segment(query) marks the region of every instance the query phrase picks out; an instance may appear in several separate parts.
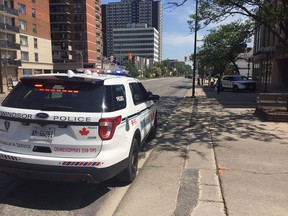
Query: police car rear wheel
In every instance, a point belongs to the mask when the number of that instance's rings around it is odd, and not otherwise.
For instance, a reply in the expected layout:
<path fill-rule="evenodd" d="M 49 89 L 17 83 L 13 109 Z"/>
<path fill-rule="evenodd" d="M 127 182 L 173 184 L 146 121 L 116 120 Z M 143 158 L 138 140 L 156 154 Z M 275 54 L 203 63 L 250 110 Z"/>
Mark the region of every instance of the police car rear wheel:
<path fill-rule="evenodd" d="M 118 180 L 119 180 L 126 183 L 131 183 L 136 177 L 138 166 L 138 160 L 139 148 L 138 141 L 134 136 L 132 143 L 129 155 L 129 162 L 128 167 L 117 176 Z"/>

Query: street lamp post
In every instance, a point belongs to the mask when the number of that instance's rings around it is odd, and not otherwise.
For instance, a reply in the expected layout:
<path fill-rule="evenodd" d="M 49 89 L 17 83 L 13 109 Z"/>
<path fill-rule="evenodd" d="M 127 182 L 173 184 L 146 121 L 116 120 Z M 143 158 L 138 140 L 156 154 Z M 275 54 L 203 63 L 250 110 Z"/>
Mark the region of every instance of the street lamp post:
<path fill-rule="evenodd" d="M 4 93 L 3 85 L 3 81 L 2 66 L 2 50 L 0 47 L 0 90 L 1 92 L 0 93 Z"/>
<path fill-rule="evenodd" d="M 248 80 L 249 78 L 250 73 L 249 75 L 250 68 L 250 64 L 251 60 L 249 56 L 248 61 L 248 66 L 247 64 L 248 68 L 247 74 Z"/>
<path fill-rule="evenodd" d="M 196 66 L 196 54 L 197 48 L 196 50 L 197 40 L 197 36 L 198 20 L 198 0 L 196 0 L 196 6 L 195 11 L 196 9 L 195 13 L 196 17 L 195 18 L 195 27 L 194 44 L 194 48 L 193 65 L 193 77 L 192 81 L 193 79 L 192 88 L 192 97 L 195 97 L 195 82 Z"/>

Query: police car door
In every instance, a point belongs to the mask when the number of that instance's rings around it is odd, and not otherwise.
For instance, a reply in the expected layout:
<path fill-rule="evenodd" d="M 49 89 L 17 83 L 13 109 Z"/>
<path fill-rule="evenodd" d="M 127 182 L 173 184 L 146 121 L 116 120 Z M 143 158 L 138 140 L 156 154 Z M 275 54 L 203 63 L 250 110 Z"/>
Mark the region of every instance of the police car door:
<path fill-rule="evenodd" d="M 221 84 L 223 88 L 229 88 L 229 82 L 230 82 L 227 76 L 226 76 L 222 79 Z"/>
<path fill-rule="evenodd" d="M 152 125 L 151 122 L 151 116 L 152 114 L 150 101 L 146 99 L 147 92 L 143 86 L 140 82 L 134 82 L 129 84 L 131 90 L 133 102 L 136 108 L 137 114 L 137 120 L 140 125 L 141 137 L 143 138 L 148 134 L 150 130 Z"/>

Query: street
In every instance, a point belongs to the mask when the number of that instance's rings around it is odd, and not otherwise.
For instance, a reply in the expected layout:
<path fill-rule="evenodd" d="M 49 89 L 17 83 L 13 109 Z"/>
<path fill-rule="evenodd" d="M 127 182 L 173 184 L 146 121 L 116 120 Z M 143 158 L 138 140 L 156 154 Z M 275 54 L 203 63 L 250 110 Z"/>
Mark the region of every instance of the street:
<path fill-rule="evenodd" d="M 154 80 L 143 81 L 144 86 L 150 91 L 162 97 L 158 103 L 159 111 L 159 128 L 156 139 L 146 144 L 140 155 L 141 159 L 137 179 L 129 186 L 121 185 L 113 179 L 99 184 L 47 182 L 24 180 L 13 177 L 6 177 L 0 174 L 0 215 L 34 216 L 43 215 L 87 215 L 114 216 L 123 215 L 184 216 L 188 215 L 197 216 L 252 216 L 288 215 L 288 170 L 287 165 L 288 143 L 287 139 L 288 129 L 287 123 L 261 122 L 254 114 L 256 93 L 225 91 L 219 94 L 212 88 L 207 86 L 196 86 L 196 98 L 191 98 L 191 80 L 182 78 L 162 78 Z"/>

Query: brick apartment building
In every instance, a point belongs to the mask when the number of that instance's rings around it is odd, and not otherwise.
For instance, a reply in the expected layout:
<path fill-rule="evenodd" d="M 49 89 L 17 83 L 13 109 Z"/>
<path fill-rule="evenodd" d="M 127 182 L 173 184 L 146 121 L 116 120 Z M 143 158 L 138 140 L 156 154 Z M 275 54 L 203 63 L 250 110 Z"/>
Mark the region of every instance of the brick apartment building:
<path fill-rule="evenodd" d="M 51 39 L 50 31 L 49 8 L 49 0 L 43 0 L 39 1 L 33 0 L 18 0 L 14 2 L 14 7 L 18 9 L 19 14 L 18 19 L 15 19 L 15 26 L 19 27 L 19 41 L 21 46 L 21 50 L 19 51 L 17 56 L 21 59 L 22 65 L 18 69 L 18 77 L 25 75 L 37 74 L 46 73 L 51 73 L 53 69 L 52 59 L 51 52 L 52 54 Z"/>
<path fill-rule="evenodd" d="M 66 71 L 69 69 L 73 70 L 83 68 L 96 68 L 101 66 L 102 56 L 102 29 L 101 24 L 102 20 L 101 15 L 101 0 L 85 0 L 81 1 L 77 0 L 50 0 L 50 18 L 51 26 L 52 48 L 53 50 L 52 55 L 54 66 L 54 71 L 57 72 Z"/>
<path fill-rule="evenodd" d="M 17 50 L 20 50 L 20 45 L 16 41 L 16 36 L 19 32 L 19 29 L 15 25 L 15 20 L 18 16 L 18 11 L 14 7 L 13 3 L 9 1 L 0 1 L 0 61 L 0 93 L 4 93 L 7 89 L 7 85 L 8 81 L 13 78 L 16 79 L 17 75 L 17 68 L 21 63 L 20 61 L 16 61 L 17 57 Z"/>

